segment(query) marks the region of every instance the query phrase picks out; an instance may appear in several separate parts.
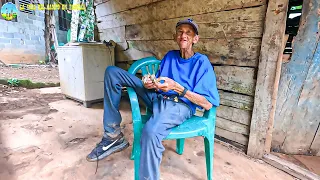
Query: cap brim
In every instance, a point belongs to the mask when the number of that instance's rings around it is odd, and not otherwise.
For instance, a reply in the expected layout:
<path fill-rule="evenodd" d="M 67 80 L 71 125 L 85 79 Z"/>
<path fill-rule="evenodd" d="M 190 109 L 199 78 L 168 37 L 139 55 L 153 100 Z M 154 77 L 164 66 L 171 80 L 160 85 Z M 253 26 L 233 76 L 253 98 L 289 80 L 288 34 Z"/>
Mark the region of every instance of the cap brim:
<path fill-rule="evenodd" d="M 198 35 L 198 29 L 197 28 L 193 23 L 189 22 L 178 22 L 176 26 L 176 28 L 179 26 L 183 24 L 187 24 L 192 26 L 196 34 Z"/>

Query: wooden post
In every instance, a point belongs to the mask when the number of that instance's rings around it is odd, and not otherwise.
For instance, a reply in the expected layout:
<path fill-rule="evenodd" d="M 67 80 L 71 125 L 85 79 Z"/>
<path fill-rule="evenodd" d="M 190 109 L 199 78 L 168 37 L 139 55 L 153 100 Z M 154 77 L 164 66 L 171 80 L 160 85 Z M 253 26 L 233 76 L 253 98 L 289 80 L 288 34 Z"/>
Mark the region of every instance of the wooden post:
<path fill-rule="evenodd" d="M 268 126 L 268 121 L 270 118 L 272 106 L 272 94 L 273 96 L 277 67 L 277 63 L 279 55 L 283 53 L 281 48 L 286 26 L 286 20 L 288 8 L 288 0 L 269 0 L 266 16 L 265 22 L 264 33 L 262 40 L 260 55 L 260 59 L 259 63 L 257 81 L 255 94 L 254 107 L 251 122 L 249 141 L 247 155 L 257 158 L 262 158 L 264 151 L 265 147 L 267 130 Z"/>
<path fill-rule="evenodd" d="M 289 35 L 284 35 L 281 48 L 279 52 L 276 70 L 276 72 L 274 84 L 274 90 L 272 96 L 272 101 L 271 105 L 272 105 L 270 114 L 267 126 L 266 140 L 265 144 L 265 148 L 264 152 L 266 153 L 270 153 L 272 138 L 273 128 L 274 124 L 274 120 L 276 109 L 277 100 L 279 81 L 280 81 L 282 62 L 283 54 Z"/>

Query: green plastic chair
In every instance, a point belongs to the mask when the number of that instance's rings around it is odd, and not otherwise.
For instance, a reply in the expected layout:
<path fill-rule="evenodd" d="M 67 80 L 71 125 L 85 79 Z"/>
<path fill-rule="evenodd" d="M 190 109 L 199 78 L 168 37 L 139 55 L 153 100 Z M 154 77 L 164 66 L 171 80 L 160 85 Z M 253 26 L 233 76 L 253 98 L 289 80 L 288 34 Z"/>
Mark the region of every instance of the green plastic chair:
<path fill-rule="evenodd" d="M 216 107 L 213 107 L 209 110 L 204 112 L 203 117 L 194 116 L 187 120 L 179 126 L 173 128 L 171 132 L 165 139 L 176 139 L 176 149 L 177 153 L 181 155 L 184 149 L 184 144 L 185 138 L 189 138 L 199 136 L 203 136 L 204 138 L 205 153 L 207 174 L 207 179 L 212 180 L 213 172 L 213 165 L 214 143 L 214 137 L 216 114 Z M 140 140 L 143 126 L 151 116 L 152 113 L 147 107 L 145 115 L 141 115 L 137 95 L 133 88 L 126 88 L 129 95 L 131 106 L 133 123 L 134 139 L 131 157 L 132 160 L 134 160 L 135 180 L 139 180 L 139 176 L 140 154 L 141 153 Z M 156 73 L 159 67 L 160 61 L 154 57 L 148 57 L 139 60 L 133 63 L 129 69 L 128 72 L 134 75 L 141 69 L 142 75 L 148 74 L 148 70 L 152 74 Z"/>

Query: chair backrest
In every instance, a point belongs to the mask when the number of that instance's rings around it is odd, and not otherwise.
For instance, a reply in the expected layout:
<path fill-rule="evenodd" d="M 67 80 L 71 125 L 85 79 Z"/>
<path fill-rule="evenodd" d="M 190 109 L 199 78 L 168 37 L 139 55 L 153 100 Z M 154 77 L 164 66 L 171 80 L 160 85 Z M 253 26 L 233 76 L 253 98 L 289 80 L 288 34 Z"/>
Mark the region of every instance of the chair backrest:
<path fill-rule="evenodd" d="M 128 72 L 134 75 L 135 75 L 140 69 L 143 76 L 149 73 L 152 74 L 156 74 L 157 70 L 158 72 L 159 66 L 161 61 L 156 58 L 152 56 L 153 57 L 149 57 L 143 58 L 133 63 L 128 70 Z"/>
<path fill-rule="evenodd" d="M 150 75 L 154 74 L 158 71 L 159 67 L 161 61 L 152 56 L 153 57 L 148 57 L 138 60 L 132 64 L 128 70 L 129 73 L 135 75 L 140 69 L 143 76 L 149 73 L 150 73 Z M 146 113 L 147 115 L 151 115 L 151 110 L 149 110 L 146 106 Z"/>

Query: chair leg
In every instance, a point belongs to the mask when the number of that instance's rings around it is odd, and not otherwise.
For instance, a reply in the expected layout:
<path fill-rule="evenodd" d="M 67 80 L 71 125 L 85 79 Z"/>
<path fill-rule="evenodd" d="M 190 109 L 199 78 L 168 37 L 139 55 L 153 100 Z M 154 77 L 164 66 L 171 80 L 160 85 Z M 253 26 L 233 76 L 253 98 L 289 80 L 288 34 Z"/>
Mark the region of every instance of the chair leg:
<path fill-rule="evenodd" d="M 140 137 L 139 140 L 135 140 L 134 145 L 134 173 L 135 175 L 134 178 L 135 176 L 134 180 L 139 180 L 139 176 L 140 160 L 141 149 L 140 144 Z"/>
<path fill-rule="evenodd" d="M 134 160 L 134 147 L 135 147 L 133 142 L 132 149 L 130 159 L 133 160 Z"/>
<path fill-rule="evenodd" d="M 140 143 L 141 139 L 142 126 L 143 127 L 141 123 L 137 123 L 135 124 L 134 125 L 134 129 L 133 127 L 134 133 L 133 146 L 131 158 L 133 158 L 134 162 L 134 180 L 139 180 L 139 175 L 140 161 L 141 147 Z"/>
<path fill-rule="evenodd" d="M 207 180 L 212 180 L 213 178 L 213 165 L 214 145 L 214 141 L 213 137 L 215 136 L 207 135 L 209 136 L 204 138 L 205 152 L 206 162 L 207 176 Z"/>
<path fill-rule="evenodd" d="M 184 145 L 185 139 L 177 139 L 176 142 L 176 152 L 180 155 L 182 155 L 184 150 Z"/>

